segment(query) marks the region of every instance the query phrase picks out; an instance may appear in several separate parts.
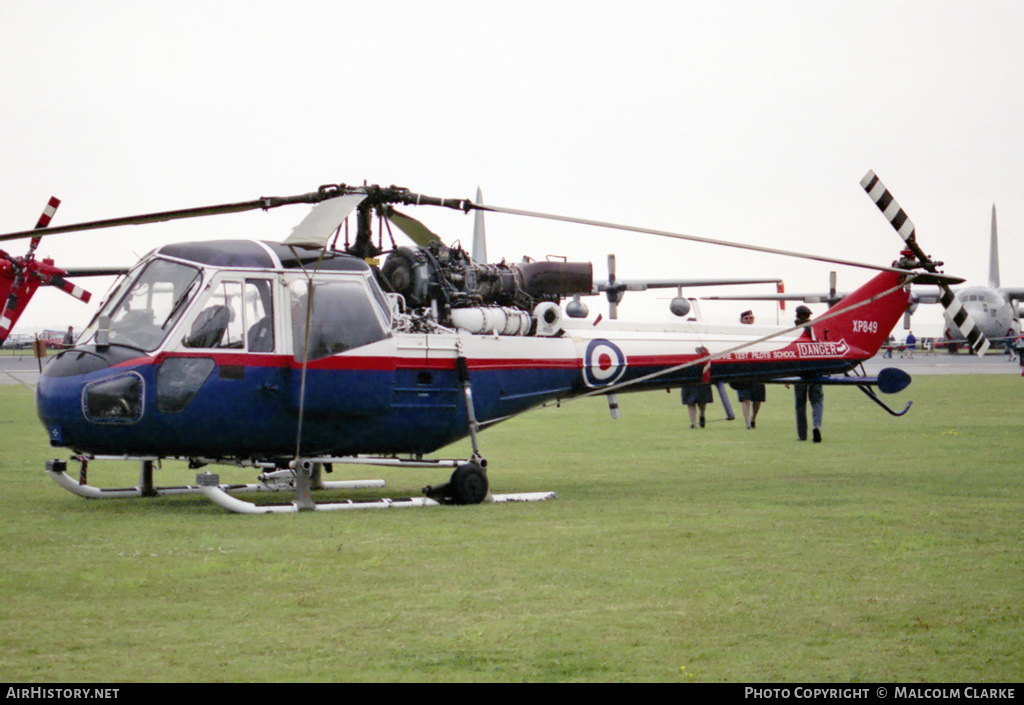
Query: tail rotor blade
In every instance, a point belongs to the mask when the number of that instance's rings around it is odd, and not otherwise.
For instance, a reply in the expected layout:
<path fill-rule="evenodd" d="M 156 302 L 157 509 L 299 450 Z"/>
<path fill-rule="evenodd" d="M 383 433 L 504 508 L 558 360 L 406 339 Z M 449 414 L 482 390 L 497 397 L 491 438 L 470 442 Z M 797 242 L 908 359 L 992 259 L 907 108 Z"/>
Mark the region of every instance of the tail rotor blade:
<path fill-rule="evenodd" d="M 907 244 L 916 243 L 915 234 L 915 226 L 906 213 L 899 205 L 888 190 L 873 171 L 869 170 L 861 181 L 862 187 L 899 235 Z"/>
<path fill-rule="evenodd" d="M 926 270 L 936 273 L 937 265 L 925 254 L 916 241 L 915 226 L 888 190 L 873 171 L 869 170 L 861 182 L 861 186 L 914 254 L 920 261 Z M 947 284 L 938 282 L 942 295 L 940 300 L 946 315 L 966 337 L 973 353 L 983 355 L 990 346 L 989 342 Z"/>
<path fill-rule="evenodd" d="M 985 354 L 991 344 L 978 327 L 974 320 L 962 305 L 958 297 L 947 287 L 943 287 L 940 302 L 948 319 L 954 323 L 967 340 L 973 353 L 980 356 Z"/>

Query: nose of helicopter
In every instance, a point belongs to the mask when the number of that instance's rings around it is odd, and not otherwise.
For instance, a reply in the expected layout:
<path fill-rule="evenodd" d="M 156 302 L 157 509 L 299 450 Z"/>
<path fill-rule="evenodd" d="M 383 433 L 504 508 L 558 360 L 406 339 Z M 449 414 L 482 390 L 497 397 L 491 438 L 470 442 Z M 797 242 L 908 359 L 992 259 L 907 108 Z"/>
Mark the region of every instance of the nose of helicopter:
<path fill-rule="evenodd" d="M 139 419 L 142 415 L 144 382 L 142 376 L 121 364 L 140 357 L 140 351 L 120 346 L 85 346 L 64 351 L 49 361 L 43 369 L 36 388 L 37 415 L 48 432 L 52 446 L 75 446 L 77 430 L 82 428 L 84 423 L 130 423 Z"/>

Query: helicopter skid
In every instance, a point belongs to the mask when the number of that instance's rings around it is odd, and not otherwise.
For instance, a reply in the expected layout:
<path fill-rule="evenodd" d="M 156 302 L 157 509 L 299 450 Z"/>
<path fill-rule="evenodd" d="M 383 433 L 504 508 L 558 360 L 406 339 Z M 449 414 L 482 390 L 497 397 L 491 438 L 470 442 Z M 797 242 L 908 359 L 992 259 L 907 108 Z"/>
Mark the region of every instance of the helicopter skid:
<path fill-rule="evenodd" d="M 204 494 L 203 489 L 200 485 L 156 486 L 152 484 L 152 464 L 157 458 L 136 458 L 123 456 L 92 458 L 92 460 L 132 460 L 140 462 L 140 483 L 134 487 L 112 488 L 98 487 L 87 483 L 87 460 L 78 459 L 81 464 L 80 476 L 77 480 L 66 473 L 67 463 L 59 460 L 47 461 L 45 473 L 59 486 L 75 495 L 88 499 L 109 499 Z M 294 483 L 275 478 L 271 480 L 245 484 L 225 484 L 219 486 L 223 491 L 237 493 L 263 493 L 289 491 L 294 489 Z M 384 480 L 376 479 L 320 482 L 315 489 L 338 490 L 377 488 L 385 486 Z"/>
<path fill-rule="evenodd" d="M 237 513 L 250 514 L 295 513 L 302 511 L 332 511 L 362 509 L 385 509 L 409 507 L 435 507 L 443 504 L 428 497 L 413 497 L 400 499 L 358 500 L 346 500 L 338 502 L 324 502 L 320 503 L 299 499 L 289 504 L 267 505 L 259 505 L 239 499 L 230 495 L 216 481 L 216 476 L 207 473 L 211 478 L 204 480 L 201 474 L 197 479 L 201 482 L 210 481 L 209 485 L 200 485 L 205 496 L 219 506 Z M 491 495 L 485 502 L 499 503 L 540 501 L 557 498 L 557 492 L 537 492 L 499 495 Z"/>
<path fill-rule="evenodd" d="M 260 482 L 245 484 L 220 484 L 218 475 L 208 472 L 198 473 L 195 485 L 155 486 L 152 481 L 153 464 L 160 459 L 153 457 L 109 456 L 87 457 L 72 456 L 82 465 L 78 480 L 67 474 L 67 462 L 59 460 L 47 461 L 45 472 L 56 484 L 75 495 L 88 499 L 111 499 L 203 494 L 215 504 L 236 513 L 249 514 L 293 513 L 303 511 L 324 511 L 443 506 L 446 502 L 427 497 L 413 497 L 400 499 L 346 500 L 331 502 L 316 502 L 311 499 L 311 490 L 347 490 L 385 487 L 384 480 L 376 479 L 343 481 L 321 481 L 320 472 L 323 463 L 353 463 L 395 466 L 432 467 L 457 466 L 461 461 L 402 460 L 395 458 L 328 458 L 306 459 L 295 464 L 295 471 L 269 470 L 260 475 Z M 135 487 L 107 488 L 87 484 L 88 460 L 124 460 L 140 462 L 139 484 Z M 484 503 L 532 502 L 558 498 L 557 492 L 535 492 L 495 495 L 488 493 Z M 237 498 L 232 494 L 277 492 L 294 491 L 296 499 L 288 504 L 257 504 Z"/>

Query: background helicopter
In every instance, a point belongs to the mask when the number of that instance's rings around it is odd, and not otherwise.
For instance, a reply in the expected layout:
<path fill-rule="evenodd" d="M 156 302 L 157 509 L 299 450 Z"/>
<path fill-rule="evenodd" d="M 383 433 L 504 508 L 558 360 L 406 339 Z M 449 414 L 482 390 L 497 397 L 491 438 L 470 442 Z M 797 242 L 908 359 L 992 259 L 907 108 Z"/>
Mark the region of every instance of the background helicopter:
<path fill-rule="evenodd" d="M 41 241 L 43 230 L 48 227 L 61 201 L 55 197 L 51 197 L 37 222 L 26 254 L 20 257 L 12 255 L 0 249 L 0 299 L 3 303 L 0 309 L 0 347 L 5 341 L 40 285 L 52 286 L 85 303 L 89 302 L 91 293 L 67 280 L 68 277 L 89 276 L 105 276 L 125 273 L 123 268 L 82 268 L 67 270 L 56 267 L 53 260 L 48 258 L 36 259 L 35 253 Z"/>
<path fill-rule="evenodd" d="M 75 347 L 47 364 L 37 388 L 37 408 L 52 445 L 71 448 L 82 467 L 78 482 L 67 476 L 63 460 L 47 464 L 51 477 L 64 487 L 87 498 L 202 492 L 229 509 L 251 513 L 348 508 L 351 504 L 315 504 L 309 490 L 340 485 L 322 482 L 321 471 L 346 462 L 422 467 L 454 467 L 450 482 L 403 506 L 431 503 L 477 503 L 490 497 L 485 461 L 476 442 L 479 429 L 545 403 L 581 396 L 725 381 L 815 382 L 856 385 L 882 404 L 867 387 L 891 393 L 905 388 L 910 378 L 897 370 L 885 370 L 876 378 L 845 374 L 876 351 L 906 307 L 906 281 L 951 282 L 922 252 L 885 267 L 680 234 L 425 196 L 395 187 L 338 185 L 305 194 L 62 226 L 52 232 L 67 232 L 307 203 L 317 205 L 283 243 L 220 241 L 165 245 L 144 258 L 109 296 Z M 874 278 L 806 327 L 774 328 L 687 322 L 639 325 L 612 320 L 598 324 L 563 319 L 560 299 L 595 291 L 590 263 L 546 262 L 480 264 L 459 248 L 446 246 L 421 223 L 395 210 L 395 205 L 424 205 L 512 214 L 595 225 L 880 270 Z M 151 482 L 154 462 L 171 457 L 188 459 L 195 468 L 214 462 L 255 467 L 263 472 L 255 485 L 224 487 L 212 473 L 201 473 L 197 486 L 160 488 Z M 85 475 L 88 462 L 112 455 L 140 462 L 140 481 L 136 488 L 108 490 L 90 486 Z M 259 506 L 231 498 L 226 491 L 268 491 L 283 486 L 294 487 L 297 499 L 289 505 Z M 465 461 L 425 461 L 422 456 L 468 435 L 473 456 Z M 378 269 L 391 222 L 417 242 L 416 249 L 393 246 Z M 344 226 L 352 213 L 357 221 L 354 236 Z M 380 223 L 376 243 L 371 228 L 374 218 Z M 0 241 L 25 236 L 24 232 L 0 236 Z M 336 248 L 344 230 L 344 250 Z"/>

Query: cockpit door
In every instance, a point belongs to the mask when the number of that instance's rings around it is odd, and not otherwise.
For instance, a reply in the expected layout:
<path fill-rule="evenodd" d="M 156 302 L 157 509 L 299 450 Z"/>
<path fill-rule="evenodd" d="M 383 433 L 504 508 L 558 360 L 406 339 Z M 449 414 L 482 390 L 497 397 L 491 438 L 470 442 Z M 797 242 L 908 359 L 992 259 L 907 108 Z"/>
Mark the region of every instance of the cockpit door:
<path fill-rule="evenodd" d="M 390 407 L 394 390 L 395 372 L 394 340 L 389 325 L 389 312 L 382 309 L 383 297 L 374 297 L 368 277 L 361 274 L 318 277 L 311 283 L 304 275 L 288 276 L 288 309 L 293 371 L 291 377 L 290 402 L 296 410 L 301 402 L 307 415 L 361 415 L 384 410 Z"/>

